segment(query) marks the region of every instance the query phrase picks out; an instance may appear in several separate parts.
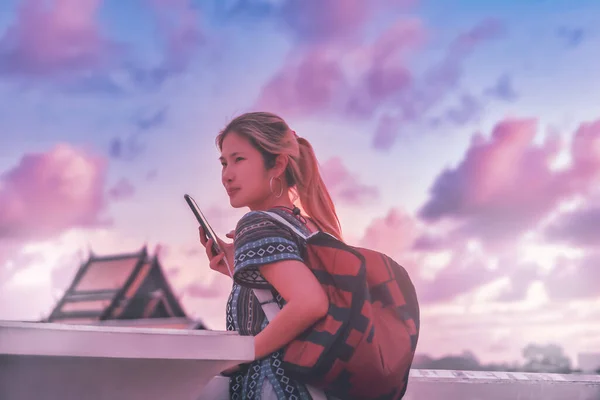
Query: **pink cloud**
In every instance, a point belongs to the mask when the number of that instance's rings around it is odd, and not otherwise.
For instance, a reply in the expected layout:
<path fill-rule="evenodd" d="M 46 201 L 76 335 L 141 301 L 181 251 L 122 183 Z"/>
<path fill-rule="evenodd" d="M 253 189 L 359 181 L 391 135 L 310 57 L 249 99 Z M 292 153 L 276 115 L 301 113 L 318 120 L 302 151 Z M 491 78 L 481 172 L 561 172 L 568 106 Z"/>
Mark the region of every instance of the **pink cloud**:
<path fill-rule="evenodd" d="M 299 58 L 289 57 L 284 66 L 263 88 L 256 103 L 255 107 L 261 109 L 268 109 L 289 114 L 309 114 L 331 110 L 332 105 L 347 86 L 346 78 L 338 61 L 324 48 L 315 47 Z"/>
<path fill-rule="evenodd" d="M 225 235 L 235 229 L 236 225 L 239 220 L 248 210 L 243 208 L 235 209 L 226 204 L 203 204 L 203 196 L 193 196 L 196 200 L 204 215 L 215 232 L 223 241 L 230 241 Z M 205 257 L 204 252 L 204 248 L 200 245 L 199 240 L 191 246 L 177 251 L 190 257 L 200 254 L 201 257 Z M 186 211 L 191 227 L 196 230 L 190 233 L 195 239 L 199 237 L 197 229 L 198 225 L 196 219 L 191 211 Z"/>
<path fill-rule="evenodd" d="M 24 286 L 6 285 L 0 292 L 0 319 L 8 321 L 12 320 L 17 321 L 39 321 L 48 316 L 52 308 L 53 301 L 58 300 L 58 298 L 52 298 L 52 292 L 50 288 L 46 286 L 33 288 Z"/>
<path fill-rule="evenodd" d="M 386 112 L 379 117 L 372 142 L 374 148 L 380 150 L 390 149 L 393 145 L 401 129 L 401 118 Z"/>
<path fill-rule="evenodd" d="M 598 266 L 600 262 L 600 252 L 596 251 L 587 254 L 580 260 L 573 262 L 562 260 L 543 280 L 551 299 L 562 300 L 590 298 L 597 298 L 600 294 L 600 270 Z"/>
<path fill-rule="evenodd" d="M 515 266 L 508 271 L 510 274 L 510 286 L 506 287 L 500 292 L 495 300 L 501 302 L 510 302 L 521 301 L 525 299 L 531 284 L 537 280 L 541 280 L 542 277 L 539 266 L 532 263 L 520 264 L 513 260 L 509 260 L 502 265 L 513 265 Z"/>
<path fill-rule="evenodd" d="M 513 243 L 521 233 L 534 228 L 563 201 L 580 195 L 589 197 L 589 206 L 561 215 L 547 230 L 547 239 L 567 241 L 575 246 L 593 246 L 600 238 L 596 233 L 598 211 L 590 194 L 600 181 L 600 123 L 584 123 L 574 134 L 570 149 L 572 163 L 558 171 L 552 166 L 563 146 L 556 136 L 549 135 L 540 144 L 534 142 L 537 132 L 536 119 L 507 119 L 494 126 L 490 139 L 480 134 L 475 135 L 463 159 L 456 167 L 445 170 L 436 179 L 431 191 L 431 196 L 418 213 L 425 225 L 393 209 L 385 218 L 373 220 L 360 244 L 387 253 L 409 269 L 423 304 L 445 302 L 502 277 L 511 278 L 512 286 L 498 296 L 497 301 L 508 302 L 523 300 L 531 283 L 537 280 L 544 282 L 552 300 L 589 297 L 600 294 L 595 286 L 588 284 L 597 280 L 591 266 L 598 262 L 598 256 L 590 253 L 580 262 L 562 262 L 547 276 L 535 265 L 524 265 L 509 252 L 497 253 L 489 252 L 509 249 L 497 245 Z M 420 272 L 427 255 L 436 250 L 444 250 L 452 259 L 439 269 L 434 278 L 428 278 Z M 467 240 L 473 237 L 480 238 L 484 252 L 473 253 L 467 249 Z M 500 268 L 490 269 L 489 262 L 492 255 L 502 255 L 499 260 Z M 435 231 L 438 221 L 445 231 Z"/>
<path fill-rule="evenodd" d="M 280 70 L 263 88 L 254 107 L 273 109 L 290 114 L 309 114 L 331 112 L 345 114 L 349 116 L 362 116 L 369 115 L 381 104 L 397 92 L 408 87 L 413 77 L 403 63 L 403 57 L 408 50 L 420 44 L 424 36 L 420 21 L 401 19 L 384 31 L 371 44 L 352 46 L 333 44 L 311 44 L 303 53 L 291 55 Z M 344 61 L 343 54 L 352 54 L 349 60 Z M 346 73 L 351 70 L 355 72 Z"/>
<path fill-rule="evenodd" d="M 419 252 L 438 251 L 443 250 L 447 250 L 451 248 L 454 243 L 448 238 L 443 237 L 439 234 L 424 233 L 419 235 L 414 242 L 413 250 Z"/>
<path fill-rule="evenodd" d="M 166 274 L 168 279 L 176 279 L 181 273 L 181 269 L 176 267 L 172 268 L 170 268 L 165 271 Z"/>
<path fill-rule="evenodd" d="M 62 256 L 51 271 L 51 286 L 53 289 L 64 290 L 71 284 L 81 264 L 81 260 L 87 258 L 87 254 L 85 257 L 80 251 L 70 254 L 66 254 Z"/>
<path fill-rule="evenodd" d="M 393 258 L 410 249 L 413 245 L 416 238 L 419 233 L 419 228 L 416 221 L 413 217 L 399 209 L 390 209 L 386 216 L 382 218 L 374 219 L 367 228 L 363 237 L 360 242 L 360 246 L 373 249 L 384 253 Z"/>
<path fill-rule="evenodd" d="M 505 32 L 505 26 L 498 20 L 493 18 L 489 18 L 482 21 L 473 28 L 465 32 L 457 37 L 452 44 L 450 53 L 449 54 L 452 58 L 463 54 L 472 52 L 475 46 L 479 45 L 480 43 L 497 37 Z"/>
<path fill-rule="evenodd" d="M 381 11 L 391 12 L 404 9 L 417 1 L 409 0 L 289 0 L 284 3 L 282 10 L 284 21 L 298 39 L 302 41 L 314 42 L 319 41 L 329 41 L 339 39 L 346 41 L 357 37 L 372 16 Z"/>
<path fill-rule="evenodd" d="M 450 260 L 443 265 L 433 278 L 426 277 L 423 272 L 423 268 L 429 249 L 421 250 L 415 249 L 415 245 L 424 232 L 424 228 L 413 216 L 398 209 L 391 209 L 385 217 L 374 219 L 365 231 L 364 236 L 358 244 L 362 247 L 369 248 L 386 254 L 393 258 L 407 270 L 418 292 L 419 300 L 422 304 L 429 304 L 450 301 L 459 295 L 468 292 L 501 276 L 510 275 L 514 268 L 505 268 L 494 270 L 488 268 L 489 259 L 484 253 L 471 254 L 464 241 L 452 244 Z"/>
<path fill-rule="evenodd" d="M 486 309 L 483 304 L 477 304 L 481 311 L 471 311 L 470 307 L 458 307 L 454 310 L 450 309 L 446 312 L 422 313 L 422 326 L 427 326 L 431 329 L 422 330 L 419 345 L 421 351 L 437 358 L 447 354 L 456 354 L 465 348 L 474 353 L 483 363 L 496 362 L 508 363 L 518 366 L 523 364 L 523 350 L 529 343 L 552 343 L 558 340 L 563 342 L 565 350 L 570 357 L 576 356 L 582 349 L 581 343 L 586 343 L 586 338 L 595 330 L 589 329 L 590 323 L 595 320 L 587 312 L 583 319 L 572 304 L 565 302 L 552 302 L 546 306 L 524 309 L 509 307 L 496 308 L 492 307 Z M 565 324 L 565 320 L 569 320 L 569 324 Z"/>
<path fill-rule="evenodd" d="M 485 20 L 455 38 L 440 61 L 418 76 L 409 68 L 406 59 L 409 52 L 421 48 L 429 35 L 419 18 L 400 18 L 380 32 L 371 42 L 362 43 L 346 37 L 342 40 L 326 40 L 322 38 L 336 37 L 335 32 L 342 31 L 346 25 L 343 19 L 323 30 L 315 19 L 303 19 L 300 13 L 295 17 L 315 30 L 315 35 L 323 40 L 310 41 L 290 56 L 279 71 L 265 84 L 253 108 L 270 109 L 289 115 L 337 114 L 349 118 L 368 118 L 378 113 L 379 122 L 373 137 L 373 147 L 382 150 L 390 148 L 409 125 L 421 122 L 460 82 L 462 75 L 462 62 L 481 44 L 497 37 L 505 31 L 503 25 L 495 19 Z M 464 94 L 458 107 L 448 110 L 442 119 L 456 123 L 464 123 L 478 117 L 483 107 L 475 96 Z M 364 3 L 356 0 L 348 10 L 347 19 L 357 18 Z M 370 17 L 370 13 L 365 13 L 352 29 L 357 33 Z M 329 14 L 325 12 L 318 17 L 327 20 Z M 337 2 L 331 2 L 326 5 L 335 9 Z"/>
<path fill-rule="evenodd" d="M 334 37 L 340 37 L 355 33 L 354 29 L 363 25 L 371 11 L 366 0 L 290 0 L 285 3 L 283 7 L 284 19 L 291 29 L 297 33 L 303 40 L 328 39 Z"/>
<path fill-rule="evenodd" d="M 210 283 L 205 285 L 196 282 L 188 285 L 184 288 L 185 295 L 196 298 L 214 298 L 227 296 L 231 290 L 231 284 L 224 280 L 220 279 L 213 279 Z"/>
<path fill-rule="evenodd" d="M 573 163 L 572 168 L 566 172 L 565 180 L 573 190 L 587 190 L 591 183 L 600 183 L 600 120 L 582 124 L 576 131 L 572 141 L 571 152 Z"/>
<path fill-rule="evenodd" d="M 424 74 L 399 93 L 389 105 L 394 112 L 385 112 L 380 117 L 380 121 L 374 135 L 373 142 L 374 148 L 382 150 L 390 148 L 394 143 L 397 137 L 405 131 L 407 125 L 421 122 L 433 108 L 439 104 L 459 83 L 462 76 L 462 65 L 464 61 L 478 46 L 499 36 L 504 32 L 504 27 L 500 22 L 494 19 L 487 19 L 457 36 L 450 45 L 441 61 L 432 65 Z M 468 104 L 462 104 L 460 114 L 451 109 L 444 118 L 460 122 L 477 114 L 477 99 L 468 99 Z"/>
<path fill-rule="evenodd" d="M 0 179 L 0 238 L 47 238 L 71 227 L 90 227 L 107 224 L 100 218 L 106 204 L 103 195 L 106 167 L 105 160 L 65 144 L 59 144 L 46 153 L 25 154 L 17 166 L 3 174 Z"/>
<path fill-rule="evenodd" d="M 458 125 L 463 125 L 471 121 L 479 118 L 483 110 L 483 105 L 481 100 L 470 94 L 464 94 L 459 98 L 458 104 L 448 109 L 443 116 L 441 122 L 448 121 Z"/>
<path fill-rule="evenodd" d="M 122 178 L 110 189 L 108 193 L 111 198 L 115 200 L 122 200 L 130 198 L 135 194 L 135 189 L 133 185 L 128 179 Z"/>
<path fill-rule="evenodd" d="M 153 181 L 157 178 L 158 174 L 158 170 L 156 169 L 152 169 L 146 173 L 145 178 L 148 181 Z"/>
<path fill-rule="evenodd" d="M 204 209 L 204 214 L 215 231 L 218 235 L 222 235 L 221 239 L 226 240 L 225 235 L 236 228 L 237 221 L 248 211 L 245 209 L 233 209 L 228 206 L 223 207 L 222 205 L 213 205 Z"/>
<path fill-rule="evenodd" d="M 117 47 L 102 35 L 95 19 L 101 0 L 59 0 L 49 1 L 23 0 L 18 9 L 15 23 L 9 27 L 0 40 L 0 70 L 5 72 L 38 75 L 51 75 L 66 72 L 99 67 L 106 64 Z"/>
<path fill-rule="evenodd" d="M 556 137 L 548 136 L 544 144 L 537 146 L 533 142 L 538 127 L 534 119 L 505 120 L 495 126 L 489 141 L 479 135 L 475 136 L 461 163 L 455 168 L 445 170 L 438 176 L 431 190 L 431 197 L 420 210 L 420 217 L 429 222 L 434 222 L 447 218 L 455 219 L 464 223 L 461 229 L 465 234 L 474 234 L 489 240 L 513 238 L 525 229 L 532 227 L 561 201 L 572 195 L 585 192 L 600 174 L 600 168 L 596 167 L 593 151 L 582 150 L 580 155 L 573 152 L 573 164 L 565 170 L 557 172 L 552 169 L 552 163 L 558 155 L 560 144 Z M 600 139 L 600 135 L 590 133 L 590 129 L 579 129 L 575 134 L 574 143 L 585 143 L 586 148 L 593 148 Z"/>
<path fill-rule="evenodd" d="M 193 237 L 184 243 L 161 243 L 160 261 L 169 278 L 173 287 L 183 298 L 184 303 L 196 300 L 226 299 L 231 289 L 231 279 L 211 270 L 205 251 L 198 238 L 197 232 L 191 232 Z M 202 303 L 192 308 L 203 310 L 201 315 L 204 320 L 207 313 Z M 204 212 L 211 222 L 215 219 L 209 217 L 210 212 L 207 208 Z"/>
<path fill-rule="evenodd" d="M 12 238 L 5 238 L 0 235 L 0 288 L 18 271 L 25 266 L 39 258 L 37 254 L 24 254 L 19 250 L 23 247 L 21 242 Z"/>
<path fill-rule="evenodd" d="M 504 33 L 504 27 L 500 21 L 493 19 L 487 19 L 480 22 L 470 29 L 458 35 L 449 46 L 440 62 L 436 63 L 426 71 L 421 87 L 405 100 L 410 101 L 417 100 L 422 103 L 418 106 L 424 111 L 426 111 L 439 101 L 447 92 L 458 84 L 462 75 L 462 64 L 466 58 L 475 51 L 477 47 L 500 36 Z"/>
<path fill-rule="evenodd" d="M 600 242 L 600 207 L 591 205 L 561 215 L 558 220 L 548 226 L 545 231 L 547 239 L 551 241 L 560 241 L 568 243 L 574 246 L 596 247 Z M 600 204 L 598 201 L 594 204 Z"/>
<path fill-rule="evenodd" d="M 189 63 L 198 47 L 204 40 L 204 35 L 200 27 L 200 13 L 190 0 L 148 0 L 154 10 L 158 26 L 159 33 L 164 39 L 164 61 L 163 69 L 173 72 L 178 72 L 184 69 Z"/>
<path fill-rule="evenodd" d="M 348 170 L 339 157 L 334 157 L 322 164 L 321 171 L 323 178 L 333 198 L 338 199 L 352 205 L 361 205 L 379 198 L 379 191 L 377 187 L 372 185 L 366 185 L 359 182 L 357 177 Z"/>
<path fill-rule="evenodd" d="M 400 19 L 384 32 L 370 45 L 361 50 L 363 61 L 367 67 L 353 88 L 345 112 L 351 116 L 369 116 L 384 103 L 408 88 L 413 84 L 414 76 L 404 64 L 404 59 L 408 51 L 416 48 L 423 43 L 426 36 L 425 31 L 420 21 L 416 19 Z"/>

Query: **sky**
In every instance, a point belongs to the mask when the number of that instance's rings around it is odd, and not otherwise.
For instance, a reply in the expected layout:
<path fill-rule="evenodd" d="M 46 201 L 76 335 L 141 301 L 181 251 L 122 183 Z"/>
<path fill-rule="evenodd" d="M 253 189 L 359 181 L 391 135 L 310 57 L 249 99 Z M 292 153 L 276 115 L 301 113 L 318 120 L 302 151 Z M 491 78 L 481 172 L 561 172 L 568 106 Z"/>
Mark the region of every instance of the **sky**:
<path fill-rule="evenodd" d="M 247 111 L 263 110 L 280 114 L 297 133 L 313 144 L 349 244 L 381 250 L 407 268 L 420 296 L 422 323 L 418 352 L 436 356 L 472 351 L 484 362 L 521 360 L 521 351 L 528 343 L 559 343 L 575 362 L 577 353 L 600 349 L 600 61 L 600 5 L 597 1 L 353 0 L 53 0 L 9 0 L 0 2 L 0 319 L 36 320 L 47 316 L 90 253 L 102 255 L 139 251 L 144 245 L 159 258 L 188 315 L 201 319 L 212 329 L 225 329 L 225 304 L 232 281 L 211 271 L 197 236 L 197 225 L 182 196 L 187 193 L 194 196 L 217 232 L 224 236 L 247 210 L 231 208 L 221 182 L 215 136 L 233 117 Z"/>

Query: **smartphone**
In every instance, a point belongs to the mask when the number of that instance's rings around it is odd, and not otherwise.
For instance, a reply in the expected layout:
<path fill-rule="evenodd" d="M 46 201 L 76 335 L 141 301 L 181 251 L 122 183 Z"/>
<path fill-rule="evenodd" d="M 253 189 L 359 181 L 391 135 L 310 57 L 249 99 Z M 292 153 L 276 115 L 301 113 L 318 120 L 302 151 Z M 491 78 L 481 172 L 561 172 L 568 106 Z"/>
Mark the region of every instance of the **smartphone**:
<path fill-rule="evenodd" d="M 221 251 L 217 241 L 217 236 L 205 217 L 198 206 L 194 199 L 189 195 L 185 193 L 184 197 L 190 208 L 194 214 L 199 223 L 202 227 L 205 233 L 206 239 L 211 238 L 213 241 L 212 251 L 213 255 L 218 255 Z"/>

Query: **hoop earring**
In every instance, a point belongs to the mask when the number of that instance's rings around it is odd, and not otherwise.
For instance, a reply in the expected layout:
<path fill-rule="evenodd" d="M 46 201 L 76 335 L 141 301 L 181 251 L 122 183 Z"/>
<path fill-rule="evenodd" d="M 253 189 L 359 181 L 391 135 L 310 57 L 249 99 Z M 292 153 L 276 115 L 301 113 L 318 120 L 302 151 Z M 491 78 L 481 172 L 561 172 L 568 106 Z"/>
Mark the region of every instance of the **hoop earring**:
<path fill-rule="evenodd" d="M 277 198 L 279 198 L 282 196 L 283 192 L 283 184 L 281 180 L 281 178 L 277 178 L 271 177 L 269 187 L 270 185 L 270 190 L 273 195 Z M 274 190 L 273 189 L 273 180 L 276 179 L 279 181 L 280 186 L 280 190 L 278 194 L 275 194 Z"/>

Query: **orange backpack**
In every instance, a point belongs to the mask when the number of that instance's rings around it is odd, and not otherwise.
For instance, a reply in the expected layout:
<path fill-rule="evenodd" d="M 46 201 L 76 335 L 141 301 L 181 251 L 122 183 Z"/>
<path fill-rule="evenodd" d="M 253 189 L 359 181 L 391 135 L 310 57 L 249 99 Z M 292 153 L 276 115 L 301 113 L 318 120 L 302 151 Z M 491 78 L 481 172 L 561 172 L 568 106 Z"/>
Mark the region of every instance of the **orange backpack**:
<path fill-rule="evenodd" d="M 406 270 L 389 257 L 377 251 L 349 246 L 327 233 L 319 232 L 307 236 L 283 218 L 275 213 L 264 211 L 271 217 L 290 229 L 305 242 L 304 260 L 326 291 L 330 303 L 327 315 L 283 348 L 283 367 L 290 375 L 307 384 L 327 391 L 331 395 L 344 399 L 402 399 L 407 388 L 409 372 L 415 352 L 419 335 L 420 313 L 415 289 Z M 280 310 L 270 290 L 253 289 L 269 321 Z"/>

